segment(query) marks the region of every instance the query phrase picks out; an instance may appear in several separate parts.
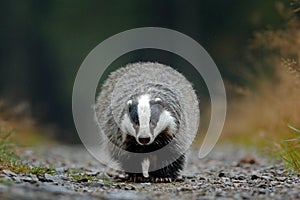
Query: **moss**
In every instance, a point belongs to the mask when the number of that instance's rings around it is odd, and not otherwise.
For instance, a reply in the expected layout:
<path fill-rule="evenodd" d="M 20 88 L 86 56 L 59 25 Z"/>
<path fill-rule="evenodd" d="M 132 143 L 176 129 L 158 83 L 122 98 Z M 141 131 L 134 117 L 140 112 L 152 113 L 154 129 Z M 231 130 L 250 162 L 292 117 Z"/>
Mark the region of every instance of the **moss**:
<path fill-rule="evenodd" d="M 19 174 L 42 174 L 47 173 L 52 174 L 56 171 L 55 170 L 54 168 L 49 168 L 42 166 L 34 167 L 29 165 L 28 163 L 24 162 L 16 152 L 18 148 L 22 148 L 12 139 L 12 136 L 14 132 L 13 130 L 5 131 L 0 126 L 0 156 L 1 154 L 0 161 L 0 170 L 2 170 L 6 169 Z"/>
<path fill-rule="evenodd" d="M 86 179 L 90 181 L 93 181 L 98 180 L 100 179 L 96 177 L 98 176 L 92 175 L 90 175 L 86 174 L 84 170 L 80 169 L 69 169 L 66 173 L 76 181 L 77 181 L 81 180 Z"/>
<path fill-rule="evenodd" d="M 14 182 L 12 180 L 0 179 L 0 184 L 7 185 L 12 185 Z"/>

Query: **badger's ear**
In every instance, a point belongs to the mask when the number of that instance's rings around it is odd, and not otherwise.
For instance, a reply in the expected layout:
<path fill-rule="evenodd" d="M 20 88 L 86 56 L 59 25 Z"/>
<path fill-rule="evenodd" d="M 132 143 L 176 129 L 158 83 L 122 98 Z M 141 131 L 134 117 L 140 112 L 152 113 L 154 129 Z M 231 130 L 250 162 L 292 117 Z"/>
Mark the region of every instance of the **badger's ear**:
<path fill-rule="evenodd" d="M 164 105 L 163 101 L 159 98 L 155 98 L 152 102 L 154 103 L 152 104 L 162 105 L 160 106 L 164 107 Z"/>
<path fill-rule="evenodd" d="M 131 106 L 132 104 L 132 100 L 128 100 L 130 101 L 127 101 L 127 106 Z"/>
<path fill-rule="evenodd" d="M 127 101 L 127 111 L 130 112 L 131 112 L 132 102 L 133 104 L 132 100 L 128 100 L 130 101 Z"/>
<path fill-rule="evenodd" d="M 162 100 L 160 98 L 156 98 L 154 99 L 155 103 L 160 104 L 162 103 Z"/>

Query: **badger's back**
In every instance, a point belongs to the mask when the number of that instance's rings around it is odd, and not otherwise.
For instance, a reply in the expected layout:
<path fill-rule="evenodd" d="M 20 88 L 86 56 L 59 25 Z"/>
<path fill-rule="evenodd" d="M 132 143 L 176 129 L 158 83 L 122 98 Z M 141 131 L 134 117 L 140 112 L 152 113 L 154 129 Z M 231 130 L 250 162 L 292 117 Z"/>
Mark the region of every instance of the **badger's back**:
<path fill-rule="evenodd" d="M 140 63 L 130 64 L 125 67 L 119 69 L 111 74 L 102 87 L 100 94 L 97 99 L 96 106 L 96 112 L 98 124 L 105 135 L 116 144 L 122 147 L 122 136 L 120 128 L 120 124 L 124 113 L 124 108 L 128 100 L 134 96 L 149 92 L 152 96 L 161 98 L 165 102 L 167 102 L 169 111 L 176 117 L 177 129 L 174 139 L 176 144 L 176 150 L 182 154 L 189 146 L 193 140 L 197 132 L 199 120 L 199 107 L 197 97 L 191 85 L 183 75 L 170 67 L 157 63 Z M 118 153 L 115 149 L 111 149 L 111 154 Z"/>

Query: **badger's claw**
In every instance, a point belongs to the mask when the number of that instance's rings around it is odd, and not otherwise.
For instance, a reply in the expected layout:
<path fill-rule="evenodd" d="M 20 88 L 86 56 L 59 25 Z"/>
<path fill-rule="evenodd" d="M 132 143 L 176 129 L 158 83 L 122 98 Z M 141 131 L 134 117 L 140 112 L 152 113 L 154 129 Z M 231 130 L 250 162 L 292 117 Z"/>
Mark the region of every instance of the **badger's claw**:
<path fill-rule="evenodd" d="M 127 179 L 127 182 L 145 182 L 147 179 L 140 175 L 129 175 Z"/>
<path fill-rule="evenodd" d="M 159 183 L 171 183 L 172 182 L 172 178 L 168 177 L 162 178 L 156 178 L 152 177 L 151 180 L 152 182 Z"/>

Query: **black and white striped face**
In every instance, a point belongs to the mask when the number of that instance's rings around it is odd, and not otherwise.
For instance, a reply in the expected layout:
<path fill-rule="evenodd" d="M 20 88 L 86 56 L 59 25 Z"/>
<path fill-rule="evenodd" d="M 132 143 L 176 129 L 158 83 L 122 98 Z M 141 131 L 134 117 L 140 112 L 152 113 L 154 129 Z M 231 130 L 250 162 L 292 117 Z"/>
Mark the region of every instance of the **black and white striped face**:
<path fill-rule="evenodd" d="M 151 99 L 150 95 L 142 95 L 135 100 L 129 100 L 127 103 L 127 111 L 123 118 L 121 125 L 121 128 L 124 133 L 131 135 L 135 137 L 137 142 L 141 145 L 148 145 L 152 143 L 155 139 L 157 135 L 158 135 L 167 128 L 173 131 L 176 125 L 174 119 L 168 111 L 164 109 L 163 103 L 160 98 Z"/>

